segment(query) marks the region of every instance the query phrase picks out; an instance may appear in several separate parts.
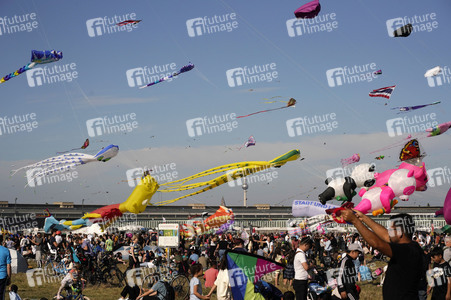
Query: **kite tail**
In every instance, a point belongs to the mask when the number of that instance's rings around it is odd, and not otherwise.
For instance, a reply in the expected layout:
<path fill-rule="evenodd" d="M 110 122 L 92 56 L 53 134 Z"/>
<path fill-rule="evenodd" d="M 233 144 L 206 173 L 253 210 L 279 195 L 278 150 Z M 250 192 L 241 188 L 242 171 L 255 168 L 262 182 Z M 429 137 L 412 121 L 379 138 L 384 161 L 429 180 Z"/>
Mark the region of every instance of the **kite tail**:
<path fill-rule="evenodd" d="M 17 70 L 16 71 L 9 74 L 0 79 L 0 84 L 5 82 L 12 78 L 17 76 L 23 73 L 32 68 L 37 64 L 33 62 L 32 62 Z"/>

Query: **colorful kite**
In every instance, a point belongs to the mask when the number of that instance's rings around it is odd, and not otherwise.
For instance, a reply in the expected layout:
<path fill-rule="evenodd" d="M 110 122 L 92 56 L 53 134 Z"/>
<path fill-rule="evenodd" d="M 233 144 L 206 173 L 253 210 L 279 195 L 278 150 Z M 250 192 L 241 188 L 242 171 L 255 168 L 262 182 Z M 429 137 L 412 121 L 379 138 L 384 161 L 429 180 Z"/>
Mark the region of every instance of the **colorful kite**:
<path fill-rule="evenodd" d="M 385 156 L 384 155 L 381 155 L 374 158 L 377 160 L 383 160 Z"/>
<path fill-rule="evenodd" d="M 126 20 L 121 22 L 120 22 L 115 25 L 119 26 L 129 25 L 137 25 L 138 23 L 142 21 L 143 20 Z"/>
<path fill-rule="evenodd" d="M 409 23 L 397 29 L 393 32 L 393 36 L 396 37 L 408 37 L 411 33 L 413 31 L 413 27 L 412 24 Z"/>
<path fill-rule="evenodd" d="M 0 84 L 7 81 L 12 78 L 17 76 L 33 68 L 38 64 L 44 64 L 54 62 L 60 60 L 63 56 L 61 51 L 50 50 L 40 51 L 36 50 L 32 50 L 31 57 L 31 62 L 19 69 L 14 72 L 7 75 L 0 79 Z"/>
<path fill-rule="evenodd" d="M 89 139 L 86 139 L 84 143 L 80 148 L 76 148 L 66 151 L 61 152 L 57 152 L 57 154 L 62 154 L 76 150 L 82 149 L 86 149 L 89 145 Z"/>
<path fill-rule="evenodd" d="M 360 155 L 358 154 L 353 154 L 351 157 L 347 158 L 341 159 L 341 163 L 343 167 L 360 161 Z"/>
<path fill-rule="evenodd" d="M 276 96 L 268 98 L 263 98 L 263 100 L 268 100 L 263 103 L 274 103 L 279 102 L 288 103 L 288 101 L 278 100 L 270 100 L 273 99 L 278 98 L 282 98 L 282 96 Z"/>
<path fill-rule="evenodd" d="M 167 80 L 173 77 L 177 76 L 181 74 L 189 71 L 193 69 L 194 68 L 194 64 L 190 63 L 189 64 L 182 67 L 179 71 L 172 74 L 173 75 L 166 76 L 154 82 L 148 84 L 141 87 L 139 88 L 145 88 L 156 84 Z"/>
<path fill-rule="evenodd" d="M 412 159 L 421 158 L 425 156 L 421 154 L 421 150 L 417 139 L 413 139 L 409 141 L 408 141 L 401 150 L 399 157 L 400 161 L 406 161 Z"/>
<path fill-rule="evenodd" d="M 381 75 L 382 74 L 382 70 L 378 70 L 374 72 L 374 75 Z"/>
<path fill-rule="evenodd" d="M 423 108 L 429 106 L 435 105 L 441 103 L 441 101 L 438 101 L 428 104 L 412 106 L 400 107 L 395 107 L 390 109 L 394 110 L 396 109 L 399 110 L 401 112 L 406 112 Z"/>
<path fill-rule="evenodd" d="M 294 13 L 297 19 L 310 19 L 316 17 L 319 13 L 321 9 L 321 4 L 320 6 L 319 0 L 314 0 L 312 1 L 307 3 L 296 9 Z"/>
<path fill-rule="evenodd" d="M 243 146 L 239 147 L 238 150 L 240 150 L 244 147 L 246 148 L 251 146 L 255 146 L 256 144 L 256 142 L 253 136 L 250 136 Z"/>
<path fill-rule="evenodd" d="M 266 299 L 260 294 L 254 292 L 255 284 L 264 276 L 264 275 L 284 268 L 284 265 L 257 255 L 230 250 L 226 252 L 227 266 L 230 284 L 234 300 L 241 300 L 248 299 L 262 300 Z"/>
<path fill-rule="evenodd" d="M 450 127 L 451 129 L 451 121 L 449 122 L 443 123 L 438 125 L 431 128 L 426 129 L 426 132 L 429 132 L 428 137 L 435 136 L 445 133 Z"/>
<path fill-rule="evenodd" d="M 436 67 L 431 69 L 425 72 L 424 77 L 431 77 L 436 76 L 442 72 L 442 70 L 440 66 L 438 66 Z"/>
<path fill-rule="evenodd" d="M 451 225 L 451 187 L 448 191 L 446 196 L 445 199 L 443 207 L 435 213 L 437 215 L 435 216 L 442 215 L 443 215 L 447 224 L 450 225 Z"/>
<path fill-rule="evenodd" d="M 242 118 L 257 114 L 267 112 L 283 109 L 290 107 L 295 107 L 296 101 L 294 98 L 290 98 L 286 106 L 272 109 L 260 111 L 246 115 L 242 116 L 238 116 L 235 118 Z"/>
<path fill-rule="evenodd" d="M 144 172 L 143 176 L 138 184 L 125 202 L 118 204 L 114 204 L 102 207 L 90 213 L 75 221 L 57 220 L 53 217 L 46 218 L 45 231 L 48 232 L 53 228 L 72 230 L 86 226 L 90 226 L 95 223 L 100 223 L 103 230 L 123 214 L 127 212 L 138 214 L 144 211 L 155 193 L 159 190 L 161 192 L 177 192 L 200 188 L 202 189 L 174 199 L 156 202 L 152 204 L 159 206 L 172 203 L 184 198 L 196 195 L 212 189 L 230 181 L 256 173 L 272 167 L 278 168 L 284 165 L 288 162 L 297 160 L 300 156 L 300 150 L 292 150 L 270 161 L 250 161 L 230 164 L 221 166 L 207 170 L 186 178 L 159 185 L 153 177 L 148 172 Z M 187 184 L 187 182 L 207 176 L 223 172 L 227 173 L 208 181 Z M 210 221 L 214 223 L 214 218 Z"/>
<path fill-rule="evenodd" d="M 228 230 L 234 222 L 234 218 L 235 216 L 232 210 L 224 206 L 220 206 L 220 207 L 213 215 L 209 217 L 204 221 L 200 220 L 196 220 L 191 223 L 193 224 L 182 224 L 182 232 L 184 236 L 189 238 L 197 235 L 201 235 L 216 229 L 215 234 L 220 234 Z"/>
<path fill-rule="evenodd" d="M 391 95 L 394 90 L 396 86 L 396 85 L 392 86 L 391 86 L 378 89 L 374 90 L 371 92 L 369 94 L 370 97 L 381 97 L 385 98 L 390 99 Z"/>
<path fill-rule="evenodd" d="M 115 145 L 109 145 L 98 152 L 97 154 L 93 155 L 78 153 L 70 153 L 46 159 L 34 164 L 25 166 L 21 168 L 12 171 L 11 176 L 24 169 L 28 169 L 27 174 L 28 184 L 36 179 L 55 173 L 59 173 L 69 171 L 74 167 L 96 161 L 100 161 L 105 162 L 116 156 L 119 150 L 119 147 Z"/>

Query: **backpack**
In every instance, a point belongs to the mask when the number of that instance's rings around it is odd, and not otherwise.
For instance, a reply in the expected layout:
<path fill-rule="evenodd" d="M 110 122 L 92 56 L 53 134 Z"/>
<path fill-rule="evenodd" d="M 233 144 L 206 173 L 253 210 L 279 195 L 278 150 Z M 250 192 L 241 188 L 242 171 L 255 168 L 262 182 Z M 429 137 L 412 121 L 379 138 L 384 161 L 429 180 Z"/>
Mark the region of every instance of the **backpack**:
<path fill-rule="evenodd" d="M 171 300 L 175 300 L 175 291 L 173 287 L 168 283 L 164 281 L 163 282 L 163 283 L 166 289 L 166 298 L 164 299 Z"/>

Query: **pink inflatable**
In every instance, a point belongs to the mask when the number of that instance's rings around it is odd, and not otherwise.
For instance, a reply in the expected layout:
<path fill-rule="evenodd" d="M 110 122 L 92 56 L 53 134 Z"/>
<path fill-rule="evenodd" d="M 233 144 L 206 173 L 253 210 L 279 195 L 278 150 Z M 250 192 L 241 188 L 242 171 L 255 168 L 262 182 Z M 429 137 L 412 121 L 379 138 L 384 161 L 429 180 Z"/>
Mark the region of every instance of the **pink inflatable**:
<path fill-rule="evenodd" d="M 451 188 L 450 188 L 446 196 L 443 208 L 443 213 L 445 220 L 448 225 L 451 225 Z"/>

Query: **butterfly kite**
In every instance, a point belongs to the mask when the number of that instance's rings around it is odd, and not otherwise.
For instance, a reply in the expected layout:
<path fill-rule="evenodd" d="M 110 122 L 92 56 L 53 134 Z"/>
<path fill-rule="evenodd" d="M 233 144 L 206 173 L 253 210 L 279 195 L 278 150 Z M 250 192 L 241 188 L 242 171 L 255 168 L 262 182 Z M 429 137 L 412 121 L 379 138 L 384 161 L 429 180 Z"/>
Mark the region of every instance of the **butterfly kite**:
<path fill-rule="evenodd" d="M 246 115 L 240 116 L 235 117 L 238 118 L 242 118 L 257 114 L 265 112 L 268 112 L 283 109 L 290 107 L 295 107 L 296 101 L 294 98 L 290 98 L 286 106 L 272 109 L 260 111 Z"/>
<path fill-rule="evenodd" d="M 385 88 L 376 89 L 369 93 L 369 96 L 372 97 L 381 97 L 385 98 L 390 99 L 391 95 L 394 90 L 396 86 L 395 84 L 394 86 L 384 87 Z"/>
<path fill-rule="evenodd" d="M 420 158 L 425 156 L 421 154 L 419 143 L 417 139 L 413 139 L 408 142 L 405 145 L 402 149 L 399 156 L 400 161 L 405 161 L 416 158 Z"/>
<path fill-rule="evenodd" d="M 49 50 L 42 51 L 32 50 L 31 55 L 31 62 L 19 69 L 14 72 L 7 75 L 0 79 L 0 84 L 5 82 L 33 68 L 38 64 L 44 64 L 58 61 L 58 60 L 62 59 L 63 56 L 61 51 Z"/>
<path fill-rule="evenodd" d="M 27 169 L 27 173 L 28 183 L 29 183 L 36 179 L 58 172 L 63 172 L 70 171 L 71 168 L 81 165 L 96 161 L 100 161 L 105 162 L 116 156 L 119 150 L 119 147 L 115 145 L 110 145 L 100 150 L 97 154 L 93 155 L 78 153 L 70 153 L 46 159 L 39 162 L 16 169 L 11 171 L 11 176 L 15 175 L 19 170 Z"/>
<path fill-rule="evenodd" d="M 173 75 L 166 76 L 154 82 L 148 84 L 141 87 L 139 88 L 145 88 L 156 84 L 167 80 L 173 77 L 177 76 L 181 74 L 189 71 L 193 69 L 194 68 L 194 64 L 190 63 L 189 64 L 182 67 L 179 71 L 172 74 Z"/>
<path fill-rule="evenodd" d="M 314 0 L 312 1 L 307 3 L 296 9 L 294 13 L 297 19 L 308 19 L 315 18 L 319 13 L 321 9 L 321 4 L 320 6 L 319 0 Z"/>
<path fill-rule="evenodd" d="M 451 128 L 451 121 L 449 122 L 443 123 L 438 125 L 431 128 L 426 129 L 426 132 L 429 132 L 428 137 L 435 136 L 445 133 L 447 130 Z"/>
<path fill-rule="evenodd" d="M 360 155 L 358 154 L 353 154 L 351 157 L 347 158 L 341 159 L 341 162 L 343 167 L 353 163 L 359 162 L 360 160 Z"/>
<path fill-rule="evenodd" d="M 392 110 L 399 109 L 400 112 L 406 112 L 423 108 L 428 106 L 435 105 L 441 103 L 441 101 L 437 101 L 432 103 L 422 105 L 410 106 L 401 107 L 397 107 L 391 108 Z"/>
<path fill-rule="evenodd" d="M 80 148 L 76 148 L 66 151 L 61 152 L 57 152 L 57 154 L 62 154 L 76 150 L 82 149 L 86 149 L 89 145 L 89 139 L 86 139 L 84 143 Z"/>
<path fill-rule="evenodd" d="M 255 146 L 256 142 L 253 136 L 250 136 L 243 146 L 239 147 L 238 150 L 242 149 L 244 147 L 246 148 L 251 146 Z"/>
<path fill-rule="evenodd" d="M 122 26 L 131 24 L 132 25 L 136 25 L 143 20 L 126 20 L 121 22 L 120 22 L 115 25 L 120 26 Z"/>

